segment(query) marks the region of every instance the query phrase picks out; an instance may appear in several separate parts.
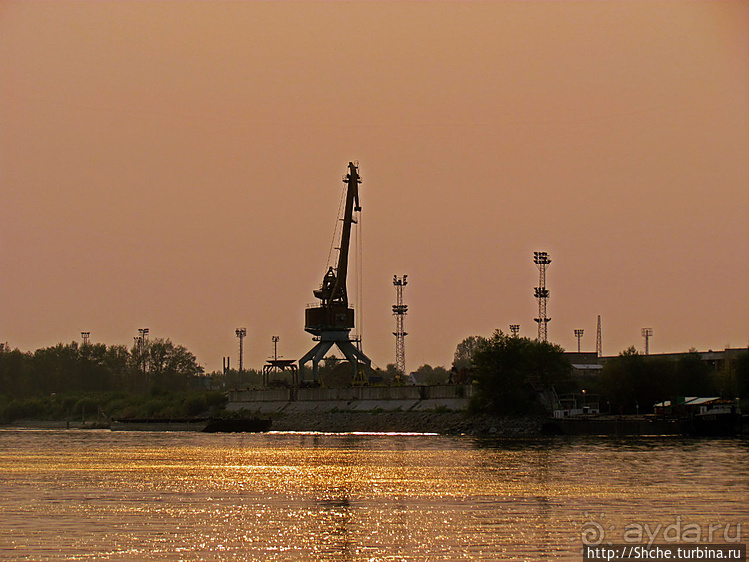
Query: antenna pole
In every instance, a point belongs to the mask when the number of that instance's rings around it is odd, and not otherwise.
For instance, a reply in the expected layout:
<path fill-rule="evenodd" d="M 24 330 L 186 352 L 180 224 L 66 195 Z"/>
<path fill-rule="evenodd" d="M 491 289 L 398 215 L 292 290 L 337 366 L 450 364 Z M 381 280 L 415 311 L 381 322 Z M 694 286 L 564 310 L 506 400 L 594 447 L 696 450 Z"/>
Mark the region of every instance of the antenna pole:
<path fill-rule="evenodd" d="M 651 328 L 642 328 L 641 330 L 641 334 L 644 338 L 645 348 L 645 355 L 649 355 L 649 338 L 652 337 L 653 333 L 653 329 Z"/>

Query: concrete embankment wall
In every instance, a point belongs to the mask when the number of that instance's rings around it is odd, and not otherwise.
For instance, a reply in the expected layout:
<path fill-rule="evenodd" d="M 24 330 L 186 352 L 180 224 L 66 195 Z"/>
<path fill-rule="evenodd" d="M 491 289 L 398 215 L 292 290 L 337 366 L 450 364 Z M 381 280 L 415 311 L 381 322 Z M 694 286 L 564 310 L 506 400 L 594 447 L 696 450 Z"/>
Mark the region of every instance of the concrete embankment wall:
<path fill-rule="evenodd" d="M 438 410 L 461 411 L 466 409 L 474 388 L 470 385 L 440 385 L 434 386 L 366 387 L 244 390 L 235 390 L 230 392 L 227 410 L 246 410 L 263 413 L 293 413 L 327 412 L 402 411 L 429 411 Z"/>

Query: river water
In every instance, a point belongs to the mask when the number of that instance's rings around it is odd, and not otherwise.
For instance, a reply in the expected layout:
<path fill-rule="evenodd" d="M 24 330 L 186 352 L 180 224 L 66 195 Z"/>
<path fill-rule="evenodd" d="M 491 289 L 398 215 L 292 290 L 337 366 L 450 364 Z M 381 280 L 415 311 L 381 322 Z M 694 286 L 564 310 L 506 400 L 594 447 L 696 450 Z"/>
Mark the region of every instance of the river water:
<path fill-rule="evenodd" d="M 581 560 L 582 544 L 643 542 L 749 542 L 749 440 L 687 440 L 679 438 L 557 438 L 533 441 L 507 441 L 431 435 L 275 433 L 263 434 L 220 434 L 1 429 L 0 434 L 0 560 L 273 560 L 314 561 Z"/>

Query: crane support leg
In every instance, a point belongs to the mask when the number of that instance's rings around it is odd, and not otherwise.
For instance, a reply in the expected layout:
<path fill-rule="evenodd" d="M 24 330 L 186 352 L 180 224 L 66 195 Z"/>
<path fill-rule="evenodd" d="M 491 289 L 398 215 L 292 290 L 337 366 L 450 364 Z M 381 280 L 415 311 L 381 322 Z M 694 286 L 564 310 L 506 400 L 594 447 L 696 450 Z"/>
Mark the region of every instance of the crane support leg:
<path fill-rule="evenodd" d="M 335 342 L 333 341 L 321 341 L 316 345 L 306 354 L 299 361 L 299 365 L 300 381 L 304 381 L 304 365 L 311 360 L 312 362 L 313 381 L 318 383 L 318 367 L 319 363 L 327 352 Z"/>
<path fill-rule="evenodd" d="M 362 353 L 352 344 L 350 340 L 345 340 L 336 342 L 339 348 L 351 364 L 354 370 L 353 376 L 355 381 L 359 376 L 358 367 L 359 363 L 363 363 L 365 367 L 364 377 L 362 382 L 369 382 L 369 372 L 371 368 L 371 360 Z"/>
<path fill-rule="evenodd" d="M 299 360 L 299 365 L 300 381 L 304 381 L 304 365 L 312 360 L 313 381 L 318 383 L 318 366 L 320 362 L 333 345 L 337 346 L 352 365 L 354 372 L 354 380 L 359 379 L 364 379 L 360 382 L 369 382 L 369 372 L 371 369 L 371 360 L 353 344 L 349 338 L 348 331 L 330 331 L 322 333 L 320 341 L 308 352 Z M 359 364 L 364 364 L 365 369 L 362 378 L 359 371 Z"/>

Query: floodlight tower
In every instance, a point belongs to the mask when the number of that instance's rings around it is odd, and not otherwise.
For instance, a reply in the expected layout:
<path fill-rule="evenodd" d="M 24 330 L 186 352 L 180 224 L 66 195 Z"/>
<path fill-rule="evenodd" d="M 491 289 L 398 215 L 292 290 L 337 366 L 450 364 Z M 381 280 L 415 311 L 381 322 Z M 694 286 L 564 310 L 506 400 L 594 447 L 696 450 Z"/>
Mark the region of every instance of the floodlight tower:
<path fill-rule="evenodd" d="M 243 371 L 243 341 L 246 336 L 247 331 L 245 327 L 235 329 L 235 333 L 239 340 L 239 372 L 242 373 Z"/>
<path fill-rule="evenodd" d="M 82 344 L 83 346 L 87 346 L 89 342 L 90 335 L 90 331 L 83 331 L 82 330 L 81 335 L 83 341 Z"/>
<path fill-rule="evenodd" d="M 584 329 L 574 329 L 574 333 L 577 340 L 578 353 L 582 352 L 581 351 L 581 340 L 583 336 L 584 332 Z"/>
<path fill-rule="evenodd" d="M 141 353 L 144 353 L 146 348 L 146 342 L 150 331 L 149 328 L 142 328 L 138 329 L 139 337 L 140 349 Z M 146 365 L 145 355 L 143 359 L 144 367 L 144 373 L 146 369 L 145 363 Z"/>
<path fill-rule="evenodd" d="M 534 262 L 539 269 L 539 286 L 535 288 L 535 296 L 538 301 L 539 311 L 538 317 L 534 319 L 538 324 L 538 341 L 544 342 L 547 341 L 547 324 L 551 321 L 546 312 L 549 295 L 549 290 L 545 287 L 546 269 L 551 262 L 547 252 L 534 252 Z"/>
<path fill-rule="evenodd" d="M 394 274 L 393 283 L 396 290 L 396 303 L 392 308 L 396 321 L 396 331 L 393 333 L 396 339 L 396 362 L 395 364 L 397 372 L 403 375 L 406 375 L 405 350 L 405 337 L 408 333 L 404 331 L 404 318 L 407 313 L 408 306 L 403 303 L 403 289 L 407 284 L 407 274 L 400 277 Z"/>
<path fill-rule="evenodd" d="M 520 324 L 512 324 L 509 326 L 513 337 L 517 337 L 519 333 L 520 328 Z"/>
<path fill-rule="evenodd" d="M 641 334 L 644 338 L 645 346 L 645 355 L 649 355 L 649 339 L 653 334 L 653 329 L 651 328 L 642 328 L 641 330 Z"/>

